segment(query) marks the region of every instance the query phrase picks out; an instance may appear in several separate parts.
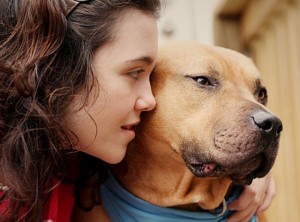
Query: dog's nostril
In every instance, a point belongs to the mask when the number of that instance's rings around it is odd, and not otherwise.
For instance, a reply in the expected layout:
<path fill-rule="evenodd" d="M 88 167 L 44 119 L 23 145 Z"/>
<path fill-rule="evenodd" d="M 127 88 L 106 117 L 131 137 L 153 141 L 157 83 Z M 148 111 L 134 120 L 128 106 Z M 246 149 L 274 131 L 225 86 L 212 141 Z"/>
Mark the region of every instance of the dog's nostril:
<path fill-rule="evenodd" d="M 279 135 L 283 129 L 282 123 L 280 121 L 280 124 L 277 129 L 277 133 L 276 131 L 277 135 Z"/>
<path fill-rule="evenodd" d="M 273 127 L 272 118 L 270 117 L 273 117 L 269 114 L 265 112 L 259 111 L 261 112 L 256 112 L 253 116 L 254 122 L 259 128 L 265 130 L 263 131 L 268 131 L 272 129 Z"/>
<path fill-rule="evenodd" d="M 272 120 L 264 120 L 266 121 L 258 122 L 255 121 L 256 125 L 260 128 L 266 131 L 268 131 L 272 129 L 273 125 L 271 121 Z"/>
<path fill-rule="evenodd" d="M 253 115 L 253 117 L 254 123 L 261 129 L 265 131 L 265 132 L 276 133 L 276 136 L 280 136 L 279 135 L 283 128 L 280 119 L 273 115 L 267 112 L 261 111 L 257 112 Z"/>

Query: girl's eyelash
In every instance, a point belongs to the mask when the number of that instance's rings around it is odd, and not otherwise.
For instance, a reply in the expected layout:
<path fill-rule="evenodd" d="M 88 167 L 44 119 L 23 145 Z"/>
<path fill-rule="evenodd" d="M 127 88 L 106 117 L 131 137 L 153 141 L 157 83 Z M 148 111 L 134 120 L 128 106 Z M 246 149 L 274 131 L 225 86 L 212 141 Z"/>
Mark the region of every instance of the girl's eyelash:
<path fill-rule="evenodd" d="M 144 72 L 144 69 L 138 69 L 140 70 L 136 70 L 128 72 L 128 75 L 133 78 L 136 79 L 140 76 L 138 75 Z"/>

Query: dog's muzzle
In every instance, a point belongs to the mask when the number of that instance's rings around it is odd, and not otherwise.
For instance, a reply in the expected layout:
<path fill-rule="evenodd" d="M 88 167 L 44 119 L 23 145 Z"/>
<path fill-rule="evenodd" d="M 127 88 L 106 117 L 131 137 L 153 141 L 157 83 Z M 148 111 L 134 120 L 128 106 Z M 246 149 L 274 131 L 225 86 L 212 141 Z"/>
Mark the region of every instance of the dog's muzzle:
<path fill-rule="evenodd" d="M 229 124 L 225 127 L 223 123 L 221 127 L 215 127 L 217 128 L 214 139 L 214 146 L 213 151 L 209 151 L 194 141 L 184 142 L 182 147 L 183 149 L 183 158 L 191 171 L 198 177 L 216 177 L 224 175 L 228 176 L 237 184 L 250 184 L 254 178 L 265 176 L 271 169 L 275 161 L 278 152 L 279 140 L 280 135 L 283 128 L 280 119 L 274 115 L 264 110 L 259 110 L 248 114 L 246 118 L 237 119 L 234 123 Z"/>

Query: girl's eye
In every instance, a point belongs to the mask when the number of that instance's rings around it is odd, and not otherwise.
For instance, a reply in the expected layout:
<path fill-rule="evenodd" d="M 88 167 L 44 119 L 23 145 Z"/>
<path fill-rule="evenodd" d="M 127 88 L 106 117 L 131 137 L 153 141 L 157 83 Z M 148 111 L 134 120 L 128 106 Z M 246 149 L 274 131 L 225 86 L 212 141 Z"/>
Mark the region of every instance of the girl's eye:
<path fill-rule="evenodd" d="M 138 79 L 140 74 L 144 72 L 144 69 L 137 69 L 139 70 L 134 70 L 127 73 L 131 78 Z"/>
<path fill-rule="evenodd" d="M 195 81 L 202 86 L 207 86 L 212 85 L 210 81 L 207 77 L 203 76 L 199 76 L 197 77 L 193 77 L 194 82 Z"/>

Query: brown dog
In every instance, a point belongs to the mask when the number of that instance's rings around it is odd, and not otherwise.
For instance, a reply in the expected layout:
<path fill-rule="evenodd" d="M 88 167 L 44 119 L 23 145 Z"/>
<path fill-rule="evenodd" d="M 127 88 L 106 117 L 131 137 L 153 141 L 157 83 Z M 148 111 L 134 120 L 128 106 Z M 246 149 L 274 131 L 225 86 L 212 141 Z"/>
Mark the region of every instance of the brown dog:
<path fill-rule="evenodd" d="M 153 112 L 145 113 L 141 124 L 137 131 L 137 139 L 130 145 L 125 161 L 113 167 L 113 173 L 120 183 L 130 192 L 141 199 L 158 206 L 191 209 L 213 210 L 221 204 L 233 183 L 241 185 L 250 184 L 254 178 L 265 176 L 273 166 L 278 149 L 279 136 L 282 129 L 281 121 L 265 107 L 267 100 L 267 92 L 260 79 L 259 73 L 251 60 L 236 52 L 218 47 L 208 47 L 195 42 L 174 42 L 160 49 L 158 62 L 152 77 L 153 92 L 157 101 L 157 106 Z"/>

